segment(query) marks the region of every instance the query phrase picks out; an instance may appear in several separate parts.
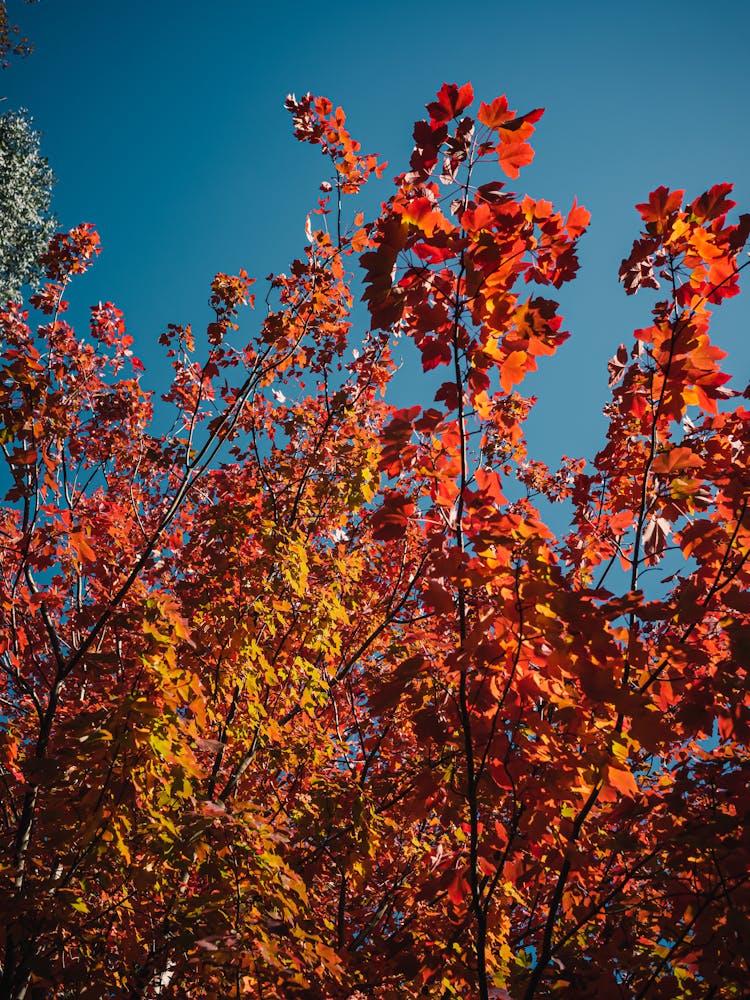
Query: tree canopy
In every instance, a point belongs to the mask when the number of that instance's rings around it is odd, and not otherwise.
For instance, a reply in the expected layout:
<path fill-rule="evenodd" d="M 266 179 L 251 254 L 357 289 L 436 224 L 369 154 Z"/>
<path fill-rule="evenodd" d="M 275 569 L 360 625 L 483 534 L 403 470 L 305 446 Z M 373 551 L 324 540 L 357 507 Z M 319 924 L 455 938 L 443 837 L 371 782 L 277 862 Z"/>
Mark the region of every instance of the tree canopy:
<path fill-rule="evenodd" d="M 204 332 L 172 324 L 160 339 L 173 374 L 162 397 L 145 392 L 122 313 L 109 301 L 93 306 L 85 333 L 66 322 L 67 298 L 101 249 L 90 224 L 54 236 L 43 259 L 48 281 L 39 292 L 1 312 L 0 421 L 8 486 L 0 516 L 1 996 L 337 998 L 742 997 L 748 980 L 748 646 L 749 636 L 748 398 L 731 390 L 710 330 L 712 315 L 739 287 L 750 216 L 733 217 L 728 183 L 693 197 L 661 186 L 637 206 L 642 226 L 620 270 L 624 293 L 650 295 L 642 326 L 609 362 L 608 432 L 597 455 L 551 469 L 528 453 L 523 425 L 535 401 L 519 392 L 528 373 L 548 364 L 569 335 L 552 294 L 575 277 L 588 211 L 514 194 L 507 186 L 531 160 L 541 108 L 518 114 L 503 96 L 474 106 L 472 85 L 445 84 L 414 127 L 412 158 L 374 219 L 356 205 L 362 187 L 385 166 L 350 136 L 343 110 L 312 94 L 286 100 L 297 140 L 319 147 L 331 170 L 306 224 L 307 245 L 284 273 L 271 275 L 249 337 L 239 329 L 240 310 L 256 304 L 249 274 L 216 274 L 210 289 L 211 321 Z M 395 343 L 413 343 L 428 385 L 406 409 L 391 404 Z M 570 512 L 570 531 L 557 534 L 547 522 L 550 503 Z M 369 318 L 366 330 L 353 300 L 360 281 Z"/>

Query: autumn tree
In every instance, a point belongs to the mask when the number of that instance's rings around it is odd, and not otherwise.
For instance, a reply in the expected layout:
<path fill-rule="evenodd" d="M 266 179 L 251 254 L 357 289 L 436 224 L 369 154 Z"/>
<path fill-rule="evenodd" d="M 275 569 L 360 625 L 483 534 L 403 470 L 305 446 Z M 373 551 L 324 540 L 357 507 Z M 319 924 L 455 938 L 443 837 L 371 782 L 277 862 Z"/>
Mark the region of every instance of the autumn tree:
<path fill-rule="evenodd" d="M 533 156 L 530 140 L 543 111 L 516 114 L 503 96 L 469 111 L 475 96 L 468 86 L 444 85 L 415 128 L 411 161 L 373 221 L 346 206 L 383 167 L 351 138 L 342 109 L 311 95 L 286 100 L 298 140 L 319 146 L 329 166 L 303 253 L 269 282 L 266 311 L 249 336 L 238 333 L 238 311 L 254 301 L 248 274 L 215 276 L 206 335 L 175 324 L 161 337 L 173 374 L 162 397 L 145 392 L 122 314 L 111 302 L 94 306 L 85 336 L 66 323 L 68 285 L 99 253 L 98 237 L 87 224 L 54 238 L 44 260 L 49 283 L 29 301 L 41 325 L 18 303 L 3 312 L 2 441 L 9 486 L 0 518 L 2 711 L 2 967 L 0 997 L 191 997 L 322 998 L 742 997 L 748 980 L 748 475 L 748 415 L 709 336 L 712 312 L 737 291 L 750 216 L 730 222 L 729 184 L 692 199 L 660 187 L 638 209 L 644 226 L 620 271 L 626 293 L 657 291 L 650 315 L 609 364 L 608 436 L 597 456 L 551 470 L 528 454 L 523 426 L 533 404 L 517 387 L 569 337 L 551 292 L 574 278 L 589 213 L 576 203 L 567 211 L 506 189 Z M 394 345 L 409 342 L 427 372 L 444 373 L 432 399 L 400 409 L 389 403 Z M 543 499 L 570 510 L 571 531 L 558 538 L 540 514 Z M 370 322 L 364 331 L 353 298 L 359 272 Z M 643 573 L 669 560 L 668 577 L 643 590 Z"/>

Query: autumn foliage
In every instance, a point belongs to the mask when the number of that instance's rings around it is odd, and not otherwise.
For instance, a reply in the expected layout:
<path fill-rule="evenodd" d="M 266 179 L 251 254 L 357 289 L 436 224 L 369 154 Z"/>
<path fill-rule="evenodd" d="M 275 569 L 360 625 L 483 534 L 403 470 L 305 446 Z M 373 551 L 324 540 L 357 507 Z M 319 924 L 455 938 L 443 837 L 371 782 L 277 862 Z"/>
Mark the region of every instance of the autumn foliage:
<path fill-rule="evenodd" d="M 643 227 L 620 271 L 625 292 L 651 295 L 642 326 L 609 363 L 608 435 L 596 457 L 551 470 L 527 454 L 523 424 L 533 404 L 518 389 L 569 337 L 552 294 L 577 274 L 577 247 L 590 216 L 577 202 L 567 211 L 506 188 L 533 156 L 531 140 L 542 109 L 518 115 L 503 96 L 469 112 L 475 96 L 468 86 L 444 85 L 416 126 L 411 161 L 375 220 L 347 207 L 383 165 L 351 139 L 342 110 L 319 96 L 287 99 L 297 139 L 320 147 L 333 173 L 308 221 L 305 252 L 269 281 L 266 312 L 238 333 L 238 311 L 253 302 L 248 274 L 216 275 L 209 294 L 213 317 L 204 334 L 172 325 L 161 339 L 173 373 L 162 397 L 145 391 L 122 314 L 111 302 L 92 307 L 89 330 L 76 333 L 66 321 L 66 298 L 100 250 L 95 230 L 85 224 L 53 240 L 45 259 L 49 283 L 30 300 L 40 325 L 17 303 L 3 310 L 0 407 L 6 490 L 0 517 L 0 796 L 0 997 L 326 998 L 743 997 L 749 980 L 750 860 L 748 833 L 748 663 L 750 659 L 748 413 L 709 337 L 712 312 L 737 291 L 750 215 L 731 222 L 728 184 L 692 199 L 661 187 L 638 207 Z M 390 404 L 394 359 L 410 341 L 432 381 L 411 407 Z M 559 538 L 541 516 L 551 500 L 570 513 L 571 531 Z M 363 288 L 370 329 L 352 300 Z"/>

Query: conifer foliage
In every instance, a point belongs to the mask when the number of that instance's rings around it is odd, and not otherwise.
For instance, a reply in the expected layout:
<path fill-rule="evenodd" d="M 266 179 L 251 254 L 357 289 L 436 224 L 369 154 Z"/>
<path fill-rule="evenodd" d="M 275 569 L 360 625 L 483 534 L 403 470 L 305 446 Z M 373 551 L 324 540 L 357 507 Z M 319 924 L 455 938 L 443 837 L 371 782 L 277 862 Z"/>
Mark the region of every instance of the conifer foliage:
<path fill-rule="evenodd" d="M 33 129 L 33 120 L 24 112 L 8 111 L 0 116 L 0 300 L 3 304 L 9 299 L 17 299 L 26 283 L 37 284 L 44 274 L 40 261 L 56 228 L 57 223 L 50 209 L 54 176 L 40 150 L 40 135 Z"/>
<path fill-rule="evenodd" d="M 444 85 L 415 126 L 412 158 L 374 220 L 355 207 L 360 190 L 385 168 L 350 136 L 343 111 L 320 96 L 286 100 L 297 139 L 319 147 L 330 168 L 300 256 L 269 281 L 266 309 L 237 320 L 254 299 L 249 275 L 215 275 L 206 335 L 175 324 L 161 338 L 173 375 L 161 398 L 145 391 L 122 313 L 109 301 L 92 307 L 89 330 L 76 332 L 66 320 L 67 298 L 100 249 L 88 224 L 54 238 L 44 259 L 48 283 L 24 306 L 11 304 L 2 313 L 1 445 L 9 484 L 0 513 L 0 998 L 326 998 L 741 997 L 749 980 L 748 699 L 750 553 L 748 397 L 733 392 L 710 334 L 711 314 L 738 290 L 750 215 L 734 219 L 726 183 L 694 198 L 661 187 L 638 206 L 643 227 L 620 271 L 625 293 L 650 297 L 642 325 L 609 363 L 608 433 L 597 456 L 552 470 L 526 452 L 524 378 L 552 358 L 567 336 L 554 291 L 575 278 L 588 211 L 512 193 L 543 111 L 516 113 L 504 96 L 478 106 L 469 85 Z M 423 402 L 401 409 L 390 402 L 396 344 L 411 340 L 430 378 Z M 568 505 L 571 531 L 559 538 L 544 521 L 539 498 Z M 361 274 L 371 327 L 363 332 L 353 307 L 354 274 Z"/>

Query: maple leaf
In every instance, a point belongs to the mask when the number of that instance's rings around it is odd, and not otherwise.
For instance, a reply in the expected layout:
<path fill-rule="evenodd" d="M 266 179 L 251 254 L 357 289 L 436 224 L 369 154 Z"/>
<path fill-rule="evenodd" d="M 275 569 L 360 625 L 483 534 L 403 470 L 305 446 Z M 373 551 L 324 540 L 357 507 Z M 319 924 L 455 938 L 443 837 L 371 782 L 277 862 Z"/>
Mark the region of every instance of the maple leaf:
<path fill-rule="evenodd" d="M 618 384 L 622 379 L 628 360 L 628 352 L 625 345 L 620 345 L 614 357 L 608 362 L 609 380 L 609 387 L 612 388 Z"/>
<path fill-rule="evenodd" d="M 445 587 L 440 581 L 431 580 L 424 592 L 425 602 L 438 611 L 443 612 L 452 612 L 454 609 L 454 599 L 452 594 Z"/>
<path fill-rule="evenodd" d="M 611 765 L 607 765 L 607 780 L 610 785 L 622 794 L 630 798 L 635 798 L 639 793 L 638 786 L 631 771 L 626 768 L 622 768 Z"/>
<path fill-rule="evenodd" d="M 566 222 L 566 227 L 570 236 L 574 238 L 579 236 L 585 231 L 589 224 L 591 217 L 590 212 L 583 206 L 578 204 L 575 198 L 573 204 L 568 214 Z"/>
<path fill-rule="evenodd" d="M 519 176 L 520 168 L 531 163 L 534 157 L 534 149 L 522 139 L 511 138 L 507 139 L 502 138 L 497 147 L 498 159 L 501 167 L 510 178 L 515 179 Z"/>
<path fill-rule="evenodd" d="M 439 209 L 436 209 L 434 203 L 426 197 L 418 197 L 411 200 L 402 212 L 402 218 L 405 222 L 416 226 L 428 237 L 432 237 L 436 230 L 449 232 L 452 228 Z"/>
<path fill-rule="evenodd" d="M 545 109 L 541 108 L 537 108 L 520 116 L 516 117 L 509 121 L 505 121 L 499 125 L 499 128 L 505 131 L 521 131 L 525 137 L 531 134 L 535 130 L 529 127 L 538 121 L 543 115 Z"/>
<path fill-rule="evenodd" d="M 666 258 L 658 240 L 650 238 L 634 241 L 630 256 L 622 261 L 619 272 L 620 279 L 623 283 L 627 294 L 633 294 L 641 288 L 648 288 L 659 289 L 659 284 L 655 275 L 655 268 L 664 265 Z"/>
<path fill-rule="evenodd" d="M 451 120 L 456 117 L 474 101 L 474 95 L 472 85 L 468 82 L 459 88 L 456 84 L 445 83 L 438 92 L 436 101 L 429 103 L 426 107 L 433 124 L 443 123 Z"/>
<path fill-rule="evenodd" d="M 457 871 L 449 883 L 447 890 L 448 897 L 457 909 L 463 905 L 469 893 L 469 887 L 461 872 Z"/>
<path fill-rule="evenodd" d="M 436 336 L 423 336 L 420 340 L 418 345 L 421 353 L 423 370 L 429 371 L 443 364 L 450 364 L 453 356 L 450 344 L 444 337 Z"/>
<path fill-rule="evenodd" d="M 648 202 L 637 204 L 636 207 L 642 218 L 647 224 L 646 228 L 649 233 L 663 234 L 670 219 L 674 217 L 680 208 L 684 194 L 684 190 L 669 191 L 665 186 L 661 186 L 649 194 Z"/>
<path fill-rule="evenodd" d="M 489 104 L 482 102 L 477 115 L 477 119 L 483 124 L 492 129 L 496 129 L 514 117 L 516 112 L 509 110 L 507 96 L 503 95 L 494 100 Z"/>
<path fill-rule="evenodd" d="M 688 207 L 687 211 L 701 223 L 723 218 L 732 208 L 736 207 L 736 202 L 726 197 L 733 189 L 733 185 L 728 183 L 715 185 L 708 191 L 696 198 Z"/>
<path fill-rule="evenodd" d="M 687 469 L 696 469 L 704 467 L 704 460 L 687 447 L 673 447 L 657 455 L 652 464 L 652 472 L 659 474 L 669 474 Z"/>
<path fill-rule="evenodd" d="M 396 490 L 389 490 L 384 493 L 382 504 L 372 517 L 373 531 L 373 537 L 380 540 L 387 541 L 398 539 L 404 536 L 408 522 L 415 512 L 415 504 L 402 493 Z"/>
<path fill-rule="evenodd" d="M 643 547 L 649 565 L 654 565 L 664 553 L 668 536 L 671 531 L 672 526 L 666 518 L 652 515 L 647 521 L 642 536 Z"/>
<path fill-rule="evenodd" d="M 514 384 L 521 383 L 530 367 L 531 360 L 528 356 L 526 351 L 520 350 L 513 351 L 504 359 L 500 373 L 501 384 L 505 392 L 510 392 Z"/>

